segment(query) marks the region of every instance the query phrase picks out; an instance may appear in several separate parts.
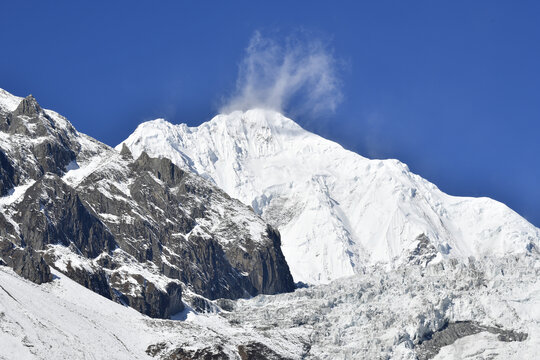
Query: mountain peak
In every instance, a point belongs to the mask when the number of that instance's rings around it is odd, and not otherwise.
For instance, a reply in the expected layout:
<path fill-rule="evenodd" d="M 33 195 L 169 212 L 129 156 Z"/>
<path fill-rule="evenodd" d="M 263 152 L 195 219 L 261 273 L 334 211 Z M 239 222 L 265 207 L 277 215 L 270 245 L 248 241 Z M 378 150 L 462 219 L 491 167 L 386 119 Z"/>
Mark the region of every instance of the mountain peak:
<path fill-rule="evenodd" d="M 35 98 L 30 94 L 25 98 L 21 101 L 19 105 L 15 111 L 16 115 L 20 115 L 33 116 L 39 115 L 42 111 L 42 109 Z"/>
<path fill-rule="evenodd" d="M 278 111 L 261 108 L 255 108 L 244 111 L 236 111 L 226 114 L 220 114 L 213 118 L 209 123 L 223 122 L 228 126 L 235 126 L 242 125 L 251 127 L 268 128 L 275 130 L 289 129 L 292 130 L 300 130 L 301 128 L 298 124 Z"/>
<path fill-rule="evenodd" d="M 230 133 L 235 129 L 245 131 L 271 130 L 278 133 L 284 130 L 303 130 L 296 122 L 277 111 L 263 108 L 255 108 L 244 111 L 236 111 L 216 115 L 211 120 L 204 123 L 197 127 L 188 127 L 185 123 L 178 124 L 174 124 L 162 118 L 159 118 L 141 123 L 137 128 L 134 133 L 151 131 L 152 133 L 156 132 L 170 134 L 178 132 L 182 133 L 194 131 L 199 128 L 209 127 L 215 131 L 219 128 L 228 129 Z M 117 148 L 120 150 L 121 146 Z"/>
<path fill-rule="evenodd" d="M 135 132 L 124 142 L 136 158 L 143 150 L 153 157 L 166 157 L 180 167 L 195 172 L 215 183 L 231 196 L 250 206 L 267 221 L 278 228 L 283 236 L 283 250 L 295 279 L 309 283 L 323 283 L 359 272 L 364 266 L 376 263 L 395 264 L 405 260 L 404 255 L 417 248 L 421 233 L 429 240 L 428 248 L 437 250 L 437 258 L 454 257 L 468 258 L 524 252 L 531 242 L 538 244 L 540 240 L 540 231 L 502 204 L 489 199 L 459 198 L 442 193 L 436 186 L 409 171 L 406 165 L 396 160 L 370 160 L 345 149 L 338 144 L 303 129 L 292 120 L 275 111 L 260 108 L 218 115 L 197 127 L 167 124 L 167 128 L 150 128 Z"/>
<path fill-rule="evenodd" d="M 128 147 L 124 144 L 122 144 L 122 147 L 120 151 L 120 154 L 123 158 L 128 159 L 133 159 L 132 154 Z"/>

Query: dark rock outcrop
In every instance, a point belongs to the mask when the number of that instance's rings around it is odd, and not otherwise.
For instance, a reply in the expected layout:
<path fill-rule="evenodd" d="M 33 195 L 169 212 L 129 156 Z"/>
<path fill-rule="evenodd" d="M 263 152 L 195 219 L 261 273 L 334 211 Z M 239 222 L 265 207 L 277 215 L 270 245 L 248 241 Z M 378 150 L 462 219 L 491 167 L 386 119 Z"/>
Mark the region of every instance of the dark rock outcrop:
<path fill-rule="evenodd" d="M 228 251 L 227 255 L 231 258 L 234 264 L 243 271 L 249 273 L 250 280 L 259 293 L 271 294 L 295 291 L 294 283 L 284 256 L 282 252 L 274 249 L 281 249 L 281 238 L 279 232 L 268 224 L 266 231 L 267 236 L 271 241 L 271 246 L 268 246 L 255 252 L 257 258 L 251 259 L 249 253 L 243 253 L 236 251 Z"/>
<path fill-rule="evenodd" d="M 37 284 L 40 284 L 52 281 L 52 276 L 50 268 L 43 258 L 41 254 L 29 247 L 25 248 L 19 248 L 9 241 L 0 239 L 0 259 L 3 259 L 4 264 L 11 267 L 17 274 Z"/>
<path fill-rule="evenodd" d="M 24 116 L 33 117 L 38 116 L 42 113 L 42 109 L 34 97 L 31 94 L 24 98 L 18 106 L 13 113 L 14 116 Z"/>
<path fill-rule="evenodd" d="M 0 148 L 0 196 L 4 196 L 8 194 L 8 191 L 14 187 L 18 182 L 18 176 L 11 162 L 4 152 Z"/>
<path fill-rule="evenodd" d="M 166 343 L 159 343 L 148 346 L 146 352 L 149 356 L 158 358 L 162 360 L 229 360 L 230 358 L 225 351 L 222 345 L 209 346 L 204 348 L 191 350 L 179 347 L 169 351 Z M 291 360 L 282 356 L 265 345 L 259 342 L 252 342 L 237 347 L 238 355 L 242 360 Z"/>
<path fill-rule="evenodd" d="M 153 283 L 138 274 L 130 277 L 137 282 L 137 290 L 133 291 L 133 282 L 126 282 L 118 273 L 114 273 L 111 277 L 111 283 L 120 301 L 126 305 L 132 307 L 138 311 L 151 317 L 162 318 L 168 318 L 184 309 L 184 305 L 182 301 L 182 286 L 174 281 L 167 284 L 165 289 L 160 289 Z"/>
<path fill-rule="evenodd" d="M 257 360 L 261 359 L 272 360 L 290 360 L 282 356 L 277 353 L 264 344 L 257 342 L 252 342 L 245 345 L 238 346 L 238 352 L 242 360 Z"/>
<path fill-rule="evenodd" d="M 107 273 L 103 269 L 99 268 L 95 268 L 90 271 L 88 270 L 73 266 L 69 261 L 66 267 L 66 269 L 62 271 L 64 273 L 70 278 L 78 283 L 95 292 L 109 299 L 115 299 L 114 292 L 109 283 Z"/>
<path fill-rule="evenodd" d="M 81 200 L 77 192 L 62 181 L 56 174 L 46 174 L 27 190 L 22 201 L 15 206 L 17 213 L 14 217 L 15 221 L 20 224 L 20 233 L 22 244 L 27 244 L 36 249 L 45 249 L 47 244 L 61 244 L 65 246 L 73 245 L 78 252 L 88 258 L 94 258 L 104 252 L 110 252 L 117 247 L 113 236 L 99 219 Z"/>
<path fill-rule="evenodd" d="M 17 249 L 11 254 L 12 261 L 11 266 L 17 274 L 35 283 L 39 284 L 52 281 L 52 275 L 49 267 L 40 254 L 31 249 Z"/>
<path fill-rule="evenodd" d="M 25 177 L 36 179 L 48 172 L 60 175 L 64 173 L 68 164 L 76 159 L 76 154 L 80 149 L 80 145 L 76 140 L 76 131 L 67 121 L 61 124 L 54 121 L 39 105 L 33 96 L 29 96 L 22 100 L 15 111 L 5 114 L 0 113 L 0 131 L 7 133 L 12 137 L 17 148 L 10 150 L 9 157 L 20 176 L 18 178 Z"/>
<path fill-rule="evenodd" d="M 166 344 L 162 343 L 149 346 L 146 351 L 147 354 L 153 357 L 159 356 L 159 359 L 164 360 L 229 360 L 230 358 L 224 351 L 223 346 L 207 347 L 202 349 L 190 350 L 181 348 L 177 348 L 165 354 L 161 353 L 166 349 Z"/>
<path fill-rule="evenodd" d="M 500 328 L 489 326 L 484 326 L 472 321 L 461 321 L 459 322 L 447 322 L 444 327 L 435 332 L 429 333 L 416 345 L 415 349 L 419 360 L 427 360 L 436 356 L 442 347 L 453 344 L 458 339 L 485 331 L 498 335 L 499 341 L 524 341 L 529 336 L 525 333 L 518 332 L 511 330 L 505 330 Z"/>

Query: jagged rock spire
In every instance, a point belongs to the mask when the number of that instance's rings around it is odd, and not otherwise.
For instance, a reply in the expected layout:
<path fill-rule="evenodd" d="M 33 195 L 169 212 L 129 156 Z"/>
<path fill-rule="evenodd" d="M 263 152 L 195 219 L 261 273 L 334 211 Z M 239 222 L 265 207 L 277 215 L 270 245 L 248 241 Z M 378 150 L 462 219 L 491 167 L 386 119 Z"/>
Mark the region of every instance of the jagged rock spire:
<path fill-rule="evenodd" d="M 132 154 L 130 150 L 126 145 L 127 144 L 123 144 L 122 148 L 120 152 L 120 154 L 123 158 L 127 160 L 132 159 L 133 159 Z"/>
<path fill-rule="evenodd" d="M 42 110 L 40 106 L 34 97 L 30 94 L 25 98 L 23 99 L 15 111 L 15 114 L 18 115 L 35 116 L 42 112 Z"/>

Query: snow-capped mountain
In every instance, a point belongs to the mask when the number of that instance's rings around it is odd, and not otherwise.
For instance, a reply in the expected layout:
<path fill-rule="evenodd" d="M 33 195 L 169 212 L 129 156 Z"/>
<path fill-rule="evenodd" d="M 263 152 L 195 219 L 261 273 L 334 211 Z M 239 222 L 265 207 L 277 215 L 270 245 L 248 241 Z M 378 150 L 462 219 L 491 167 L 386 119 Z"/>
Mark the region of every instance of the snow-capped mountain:
<path fill-rule="evenodd" d="M 230 195 L 249 205 L 267 221 L 278 228 L 282 235 L 282 248 L 295 280 L 317 284 L 361 272 L 364 266 L 379 263 L 395 266 L 423 247 L 421 239 L 427 239 L 427 244 L 434 249 L 429 261 L 438 261 L 442 258 L 459 258 L 495 256 L 537 251 L 540 240 L 540 231 L 502 203 L 486 198 L 455 197 L 445 194 L 434 185 L 410 171 L 406 165 L 396 160 L 371 160 L 345 149 L 338 144 L 306 131 L 293 121 L 274 111 L 255 109 L 248 111 L 220 115 L 197 127 L 189 127 L 184 124 L 174 125 L 162 119 L 142 123 L 117 149 L 125 144 L 136 157 L 144 151 L 151 156 L 171 159 L 177 165 L 212 181 Z"/>
<path fill-rule="evenodd" d="M 34 97 L 18 98 L 0 89 L 0 359 L 217 359 L 221 360 L 358 359 L 534 359 L 540 346 L 540 255 L 538 251 L 538 230 L 500 203 L 487 199 L 456 198 L 446 195 L 396 161 L 368 160 L 306 131 L 280 114 L 259 110 L 222 115 L 197 128 L 172 125 L 162 120 L 141 125 L 127 143 L 115 150 L 79 132 L 61 115 L 41 108 Z M 298 280 L 322 282 L 341 276 L 329 283 L 293 290 L 293 280 L 281 249 L 280 235 L 252 210 L 284 229 L 284 245 Z M 210 181 L 228 188 L 252 207 L 230 197 Z M 183 170 L 160 153 L 167 153 Z"/>

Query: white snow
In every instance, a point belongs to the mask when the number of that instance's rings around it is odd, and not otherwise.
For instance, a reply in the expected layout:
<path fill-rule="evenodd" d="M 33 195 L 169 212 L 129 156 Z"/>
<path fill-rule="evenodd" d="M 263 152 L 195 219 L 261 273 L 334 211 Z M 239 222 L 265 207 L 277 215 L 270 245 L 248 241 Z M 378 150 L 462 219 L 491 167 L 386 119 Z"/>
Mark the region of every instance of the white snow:
<path fill-rule="evenodd" d="M 131 216 L 124 214 L 121 216 L 114 215 L 114 214 L 113 214 L 102 213 L 98 214 L 101 219 L 107 222 L 112 223 L 124 223 L 131 224 L 134 222 L 134 218 Z"/>
<path fill-rule="evenodd" d="M 141 315 L 134 310 L 114 303 L 77 284 L 58 272 L 53 273 L 58 277 L 51 283 L 39 286 L 20 278 L 4 267 L 0 267 L 0 342 L 1 346 L 0 359 L 45 359 L 49 358 L 62 359 L 87 358 L 102 359 L 110 358 L 119 359 L 139 359 L 146 358 L 144 345 L 149 342 L 149 333 L 144 330 L 145 326 Z"/>
<path fill-rule="evenodd" d="M 3 210 L 3 208 L 18 202 L 20 201 L 26 192 L 35 182 L 35 180 L 30 180 L 22 185 L 17 186 L 9 190 L 7 195 L 0 197 L 0 210 Z"/>
<path fill-rule="evenodd" d="M 0 89 L 0 108 L 1 108 L 6 111 L 11 112 L 15 110 L 23 99 L 24 98 L 15 96 L 8 92 L 2 89 Z"/>
<path fill-rule="evenodd" d="M 48 250 L 46 251 L 53 255 L 55 259 L 54 266 L 58 269 L 62 271 L 67 271 L 68 264 L 73 268 L 83 269 L 91 273 L 94 271 L 92 265 L 92 261 L 87 258 L 75 253 L 69 248 L 63 245 L 59 244 L 52 245 L 48 245 Z"/>
<path fill-rule="evenodd" d="M 193 171 L 214 182 L 232 196 L 249 205 L 267 221 L 278 227 L 282 236 L 283 251 L 296 281 L 323 283 L 361 271 L 362 266 L 380 262 L 392 264 L 411 246 L 418 235 L 425 233 L 444 257 L 477 257 L 524 252 L 530 243 L 539 244 L 540 231 L 505 205 L 487 198 L 470 198 L 449 196 L 427 181 L 409 171 L 406 165 L 396 160 L 370 160 L 343 148 L 338 144 L 306 131 L 291 120 L 276 112 L 257 109 L 218 116 L 197 127 L 188 127 L 184 124 L 174 125 L 160 119 L 141 124 L 124 142 L 136 158 L 144 150 L 151 156 L 168 158 L 181 167 Z"/>
<path fill-rule="evenodd" d="M 52 283 L 37 285 L 25 280 L 18 276 L 9 268 L 0 265 L 0 360 L 22 359 L 94 359 L 98 360 L 113 359 L 152 359 L 145 351 L 152 344 L 163 343 L 167 352 L 169 348 L 200 349 L 227 341 L 225 352 L 231 355 L 231 359 L 239 359 L 236 349 L 238 345 L 247 343 L 253 339 L 267 344 L 272 341 L 241 327 L 233 327 L 223 318 L 218 315 L 200 315 L 192 312 L 186 315 L 187 321 L 162 320 L 149 318 L 132 309 L 113 302 L 87 289 L 71 280 L 59 272 L 52 270 L 55 277 Z M 281 347 L 276 343 L 270 347 Z"/>

